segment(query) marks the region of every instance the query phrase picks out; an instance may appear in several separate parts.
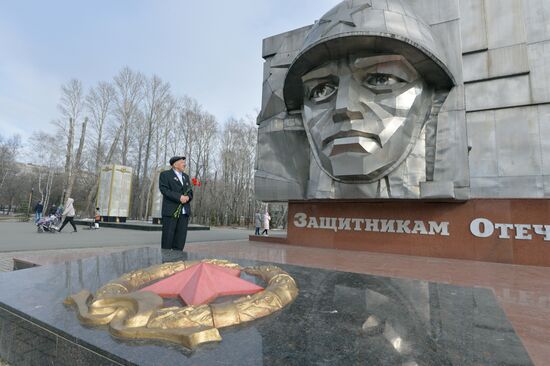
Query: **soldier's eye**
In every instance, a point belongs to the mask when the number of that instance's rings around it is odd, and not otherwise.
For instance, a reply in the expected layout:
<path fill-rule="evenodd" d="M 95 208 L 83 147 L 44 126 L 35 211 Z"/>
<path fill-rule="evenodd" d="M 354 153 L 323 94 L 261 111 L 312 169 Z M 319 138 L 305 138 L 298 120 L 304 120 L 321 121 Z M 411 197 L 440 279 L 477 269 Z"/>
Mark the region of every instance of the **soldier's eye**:
<path fill-rule="evenodd" d="M 311 90 L 309 97 L 313 102 L 317 103 L 321 103 L 331 98 L 336 92 L 338 87 L 331 83 L 326 82 L 318 85 Z"/>
<path fill-rule="evenodd" d="M 380 73 L 374 73 L 370 74 L 367 74 L 366 79 L 365 77 L 364 84 L 368 87 L 374 89 L 382 89 L 380 90 L 390 89 L 396 86 L 398 86 L 405 82 L 405 81 L 393 75 Z"/>

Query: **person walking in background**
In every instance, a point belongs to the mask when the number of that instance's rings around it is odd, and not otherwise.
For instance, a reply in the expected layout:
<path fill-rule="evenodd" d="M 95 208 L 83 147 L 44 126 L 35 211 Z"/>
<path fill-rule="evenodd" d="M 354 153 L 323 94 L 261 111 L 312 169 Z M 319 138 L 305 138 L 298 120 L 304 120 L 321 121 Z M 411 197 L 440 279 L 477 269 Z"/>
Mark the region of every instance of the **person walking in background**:
<path fill-rule="evenodd" d="M 43 211 L 43 205 L 42 201 L 40 201 L 35 205 L 34 209 L 35 213 L 35 223 L 39 223 L 37 222 L 41 219 Z"/>
<path fill-rule="evenodd" d="M 94 223 L 94 227 L 95 229 L 99 229 L 99 224 L 101 220 L 100 208 L 98 207 L 97 206 L 95 210 Z"/>
<path fill-rule="evenodd" d="M 259 236 L 260 234 L 260 228 L 262 225 L 262 215 L 260 212 L 256 212 L 255 215 L 255 235 Z"/>
<path fill-rule="evenodd" d="M 74 230 L 73 232 L 77 232 L 77 229 L 74 223 L 75 210 L 73 205 L 74 201 L 72 198 L 68 198 L 66 203 L 65 208 L 62 214 L 65 218 L 62 225 L 59 230 L 60 233 L 67 223 L 71 224 Z"/>
<path fill-rule="evenodd" d="M 268 236 L 268 231 L 270 227 L 270 222 L 271 218 L 267 210 L 263 216 L 263 228 L 262 235 L 264 235 Z"/>

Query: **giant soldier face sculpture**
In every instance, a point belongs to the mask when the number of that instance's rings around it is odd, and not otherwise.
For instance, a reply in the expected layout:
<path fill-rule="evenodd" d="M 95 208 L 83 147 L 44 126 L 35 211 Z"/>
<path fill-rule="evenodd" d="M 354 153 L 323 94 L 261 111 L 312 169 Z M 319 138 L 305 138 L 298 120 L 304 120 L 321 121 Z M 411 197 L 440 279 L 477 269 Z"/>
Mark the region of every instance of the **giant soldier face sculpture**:
<path fill-rule="evenodd" d="M 264 45 L 266 64 L 264 79 L 264 100 L 259 119 L 258 162 L 255 176 L 257 198 L 267 200 L 345 198 L 414 198 L 435 196 L 454 197 L 455 182 L 441 177 L 438 160 L 449 144 L 444 136 L 439 145 L 438 117 L 440 109 L 456 82 L 447 65 L 448 53 L 431 26 L 418 16 L 408 0 L 345 0 L 321 17 L 314 25 L 270 38 Z"/>
<path fill-rule="evenodd" d="M 355 180 L 371 181 L 379 179 L 401 163 L 410 151 L 426 120 L 431 104 L 432 90 L 428 88 L 423 79 L 402 55 L 385 55 L 367 54 L 359 56 L 354 55 L 330 61 L 313 69 L 301 77 L 304 87 L 303 119 L 310 143 L 321 167 L 330 175 L 343 180 Z"/>
<path fill-rule="evenodd" d="M 301 108 L 304 125 L 313 153 L 321 169 L 334 179 L 346 182 L 370 182 L 378 180 L 400 165 L 410 152 L 431 111 L 434 88 L 450 89 L 452 81 L 435 54 L 437 48 L 429 27 L 413 18 L 404 22 L 417 30 L 416 34 L 423 42 L 411 39 L 409 30 L 396 27 L 392 28 L 382 11 L 374 10 L 369 0 L 347 0 L 338 5 L 326 14 L 313 27 L 305 41 L 302 51 L 290 67 L 284 86 L 285 101 L 289 110 Z"/>

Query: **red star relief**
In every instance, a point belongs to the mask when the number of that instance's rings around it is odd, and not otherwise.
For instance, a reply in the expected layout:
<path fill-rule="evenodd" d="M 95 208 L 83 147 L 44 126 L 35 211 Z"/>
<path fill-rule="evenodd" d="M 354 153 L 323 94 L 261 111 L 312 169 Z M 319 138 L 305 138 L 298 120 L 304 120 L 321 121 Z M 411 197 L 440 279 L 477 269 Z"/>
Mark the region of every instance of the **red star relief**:
<path fill-rule="evenodd" d="M 240 270 L 236 269 L 230 269 L 215 265 L 206 263 L 200 263 L 189 268 L 174 275 L 142 289 L 139 291 L 150 291 L 164 298 L 175 298 L 179 296 L 187 305 L 197 305 L 206 304 L 220 296 L 241 295 L 253 294 L 262 291 L 263 288 L 240 278 Z"/>

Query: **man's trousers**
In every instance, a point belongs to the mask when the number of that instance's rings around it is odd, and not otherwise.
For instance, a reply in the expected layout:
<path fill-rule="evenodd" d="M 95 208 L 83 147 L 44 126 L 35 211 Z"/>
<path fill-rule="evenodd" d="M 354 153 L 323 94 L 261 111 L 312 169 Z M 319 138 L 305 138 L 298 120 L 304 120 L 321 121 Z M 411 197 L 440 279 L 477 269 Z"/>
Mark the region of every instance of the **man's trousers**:
<path fill-rule="evenodd" d="M 164 249 L 183 250 L 186 242 L 187 230 L 188 226 L 189 216 L 183 214 L 177 219 L 170 216 L 163 216 L 162 221 L 163 226 L 162 231 L 161 248 Z"/>

